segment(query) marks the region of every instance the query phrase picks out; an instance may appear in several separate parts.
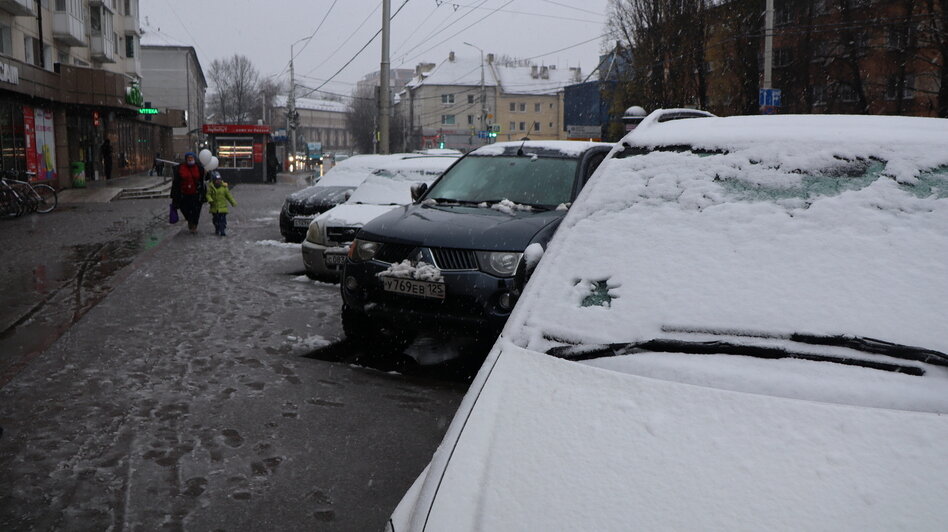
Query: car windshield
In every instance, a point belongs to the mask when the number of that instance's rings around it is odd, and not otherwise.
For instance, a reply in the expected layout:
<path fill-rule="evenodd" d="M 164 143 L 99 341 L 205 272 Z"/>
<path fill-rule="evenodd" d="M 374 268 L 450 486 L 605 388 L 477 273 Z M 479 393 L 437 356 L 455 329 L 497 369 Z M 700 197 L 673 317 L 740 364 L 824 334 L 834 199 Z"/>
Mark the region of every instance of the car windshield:
<path fill-rule="evenodd" d="M 437 182 L 428 194 L 428 198 L 478 203 L 483 202 L 497 202 L 505 199 L 520 204 L 555 206 L 571 201 L 578 159 L 538 157 L 527 154 L 526 156 L 471 156 L 461 160 Z"/>

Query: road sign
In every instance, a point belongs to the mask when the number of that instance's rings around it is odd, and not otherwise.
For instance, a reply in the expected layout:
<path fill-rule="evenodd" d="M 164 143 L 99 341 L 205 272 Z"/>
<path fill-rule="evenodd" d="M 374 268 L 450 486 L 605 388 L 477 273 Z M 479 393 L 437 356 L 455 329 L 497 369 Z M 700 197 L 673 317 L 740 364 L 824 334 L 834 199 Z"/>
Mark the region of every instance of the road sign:
<path fill-rule="evenodd" d="M 782 94 L 780 89 L 767 88 L 759 89 L 759 100 L 758 105 L 762 107 L 766 106 L 769 107 L 781 107 Z"/>
<path fill-rule="evenodd" d="M 567 125 L 567 135 L 569 139 L 587 139 L 592 138 L 599 139 L 602 135 L 601 126 L 597 125 Z"/>

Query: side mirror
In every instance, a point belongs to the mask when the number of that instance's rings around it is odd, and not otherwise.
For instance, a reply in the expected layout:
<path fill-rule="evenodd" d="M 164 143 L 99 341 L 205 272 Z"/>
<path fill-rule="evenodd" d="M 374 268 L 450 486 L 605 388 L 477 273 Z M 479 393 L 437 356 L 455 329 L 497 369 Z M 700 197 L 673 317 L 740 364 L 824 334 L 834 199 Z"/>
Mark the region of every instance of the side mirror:
<path fill-rule="evenodd" d="M 411 196 L 413 201 L 417 202 L 425 193 L 428 189 L 428 183 L 415 183 L 411 185 Z"/>

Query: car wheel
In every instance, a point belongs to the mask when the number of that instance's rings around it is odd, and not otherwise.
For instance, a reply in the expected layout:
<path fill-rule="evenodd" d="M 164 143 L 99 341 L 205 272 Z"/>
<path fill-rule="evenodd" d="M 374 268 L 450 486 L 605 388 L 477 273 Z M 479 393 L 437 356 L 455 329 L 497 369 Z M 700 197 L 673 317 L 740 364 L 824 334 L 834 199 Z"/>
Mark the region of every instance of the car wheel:
<path fill-rule="evenodd" d="M 375 358 L 403 351 L 413 340 L 416 333 L 397 326 L 389 320 L 372 318 L 345 305 L 342 311 L 342 320 L 343 330 L 347 340 L 357 347 L 368 358 Z"/>

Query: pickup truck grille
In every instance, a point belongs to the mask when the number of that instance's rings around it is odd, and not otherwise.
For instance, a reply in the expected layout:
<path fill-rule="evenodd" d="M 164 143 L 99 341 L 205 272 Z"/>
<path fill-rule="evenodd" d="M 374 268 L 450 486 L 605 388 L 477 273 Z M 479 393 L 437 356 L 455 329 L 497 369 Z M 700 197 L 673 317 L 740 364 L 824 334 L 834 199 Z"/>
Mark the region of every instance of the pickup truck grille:
<path fill-rule="evenodd" d="M 432 248 L 431 251 L 437 266 L 443 270 L 476 270 L 478 266 L 476 257 L 474 251 L 461 249 L 445 248 Z"/>

